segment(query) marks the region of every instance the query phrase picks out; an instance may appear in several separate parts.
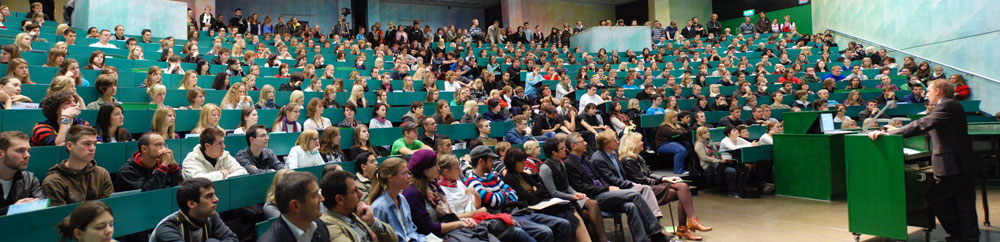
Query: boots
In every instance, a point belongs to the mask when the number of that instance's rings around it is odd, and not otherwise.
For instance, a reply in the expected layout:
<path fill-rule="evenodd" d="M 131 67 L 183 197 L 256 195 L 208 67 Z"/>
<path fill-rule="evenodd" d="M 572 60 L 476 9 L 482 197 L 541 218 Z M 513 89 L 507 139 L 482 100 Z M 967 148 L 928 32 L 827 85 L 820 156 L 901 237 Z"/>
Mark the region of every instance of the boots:
<path fill-rule="evenodd" d="M 691 230 L 704 231 L 711 231 L 712 229 L 711 227 L 705 226 L 699 222 L 699 220 L 695 217 L 689 217 L 687 221 L 687 225 Z"/>
<path fill-rule="evenodd" d="M 679 238 L 687 240 L 692 240 L 699 241 L 703 239 L 703 238 L 694 234 L 694 231 L 688 229 L 688 228 L 689 227 L 681 225 L 683 226 L 678 226 L 677 231 L 676 229 L 675 235 Z"/>

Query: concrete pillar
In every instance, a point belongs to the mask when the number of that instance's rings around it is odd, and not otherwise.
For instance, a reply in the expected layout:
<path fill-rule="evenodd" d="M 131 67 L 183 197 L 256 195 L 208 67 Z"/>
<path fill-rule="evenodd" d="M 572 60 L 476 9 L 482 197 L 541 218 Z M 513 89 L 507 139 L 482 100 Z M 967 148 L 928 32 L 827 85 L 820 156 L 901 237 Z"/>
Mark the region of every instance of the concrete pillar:
<path fill-rule="evenodd" d="M 501 4 L 503 20 L 502 26 L 515 26 L 523 23 L 522 8 L 524 4 L 523 0 L 501 0 Z M 479 26 L 487 26 L 490 24 L 481 22 Z"/>
<path fill-rule="evenodd" d="M 655 20 L 659 20 L 665 27 L 669 23 L 670 19 L 670 11 L 669 5 L 671 0 L 649 0 L 648 5 L 649 17 L 650 21 Z"/>

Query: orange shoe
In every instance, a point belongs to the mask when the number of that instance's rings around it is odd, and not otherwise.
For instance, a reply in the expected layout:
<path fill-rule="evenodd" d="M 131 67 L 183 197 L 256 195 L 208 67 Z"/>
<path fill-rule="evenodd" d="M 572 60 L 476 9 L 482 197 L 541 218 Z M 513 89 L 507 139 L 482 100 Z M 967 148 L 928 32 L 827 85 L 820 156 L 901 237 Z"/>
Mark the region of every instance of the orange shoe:
<path fill-rule="evenodd" d="M 704 231 L 711 231 L 712 229 L 711 227 L 705 226 L 699 222 L 699 220 L 695 217 L 689 217 L 687 221 L 687 225 L 691 230 Z"/>
<path fill-rule="evenodd" d="M 677 230 L 674 234 L 679 238 L 687 240 L 701 241 L 703 238 L 694 234 L 694 231 L 689 230 L 687 226 L 678 226 Z"/>

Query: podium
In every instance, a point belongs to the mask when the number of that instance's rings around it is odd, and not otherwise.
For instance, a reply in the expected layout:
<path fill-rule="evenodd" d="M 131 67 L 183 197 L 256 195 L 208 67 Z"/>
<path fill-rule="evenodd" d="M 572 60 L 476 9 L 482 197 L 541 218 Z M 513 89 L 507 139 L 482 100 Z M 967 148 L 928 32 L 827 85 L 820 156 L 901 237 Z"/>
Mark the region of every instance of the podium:
<path fill-rule="evenodd" d="M 916 226 L 925 228 L 925 236 L 929 236 L 929 231 L 935 227 L 935 219 L 931 213 L 926 198 L 926 191 L 933 181 L 933 175 L 930 167 L 912 163 L 928 164 L 930 162 L 917 162 L 923 160 L 929 161 L 929 153 L 925 136 L 918 136 L 905 139 L 899 135 L 885 135 L 874 141 L 866 135 L 855 134 L 845 136 L 846 159 L 847 195 L 849 222 L 849 231 L 855 235 L 855 241 L 862 234 L 872 235 L 895 239 L 904 240 L 908 238 L 907 226 Z M 903 147 L 913 149 L 913 154 L 904 154 Z"/>
<path fill-rule="evenodd" d="M 828 201 L 841 198 L 845 195 L 844 154 L 844 134 L 822 134 L 821 127 L 820 114 L 829 112 L 811 112 L 784 113 L 784 120 L 785 134 L 773 134 L 774 144 L 773 156 L 774 160 L 774 169 L 775 191 L 777 195 Z"/>

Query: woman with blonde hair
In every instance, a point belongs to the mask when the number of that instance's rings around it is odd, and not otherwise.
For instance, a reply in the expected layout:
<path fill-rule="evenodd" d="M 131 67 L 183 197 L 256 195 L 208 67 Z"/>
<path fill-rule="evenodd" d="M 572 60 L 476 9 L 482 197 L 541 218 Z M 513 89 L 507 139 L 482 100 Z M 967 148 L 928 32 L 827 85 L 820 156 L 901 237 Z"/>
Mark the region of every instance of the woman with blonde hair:
<path fill-rule="evenodd" d="M 181 138 L 174 132 L 175 124 L 175 119 L 176 115 L 174 109 L 162 108 L 158 108 L 153 115 L 151 126 L 151 131 L 158 133 L 166 139 L 174 139 Z"/>
<path fill-rule="evenodd" d="M 306 130 L 301 132 L 296 142 L 294 147 L 292 147 L 288 154 L 286 161 L 287 167 L 290 169 L 294 169 L 304 167 L 316 166 L 325 164 L 323 159 L 318 150 L 320 146 L 319 139 L 319 133 L 315 130 Z"/>
<path fill-rule="evenodd" d="M 265 202 L 263 208 L 264 216 L 268 218 L 275 218 L 281 215 L 280 211 L 276 204 L 277 204 L 276 198 L 276 186 L 283 176 L 291 172 L 295 172 L 294 170 L 286 168 L 287 169 L 281 169 L 275 172 L 272 182 L 266 194 Z"/>
<path fill-rule="evenodd" d="M 182 79 L 180 85 L 178 89 L 181 90 L 190 90 L 197 87 L 198 77 L 197 73 L 192 70 L 188 70 L 185 74 Z"/>
<path fill-rule="evenodd" d="M 479 109 L 478 102 L 471 100 L 465 101 L 463 110 L 464 114 L 459 123 L 474 123 L 480 119 Z"/>
<path fill-rule="evenodd" d="M 7 75 L 15 77 L 21 80 L 22 84 L 36 84 L 30 80 L 29 65 L 25 59 L 19 58 L 13 58 L 8 61 Z"/>
<path fill-rule="evenodd" d="M 402 87 L 399 91 L 406 92 L 415 92 L 413 80 L 411 76 L 408 75 L 403 78 L 402 83 Z"/>
<path fill-rule="evenodd" d="M 275 97 L 275 89 L 271 84 L 267 84 L 260 89 L 260 95 L 257 103 L 255 106 L 256 109 L 276 109 L 278 108 L 276 104 Z"/>
<path fill-rule="evenodd" d="M 147 94 L 151 100 L 150 104 L 156 104 L 158 108 L 172 108 L 164 103 L 165 97 L 167 91 L 165 86 L 161 84 L 157 84 L 153 86 L 148 88 L 147 89 Z"/>
<path fill-rule="evenodd" d="M 49 85 L 46 95 L 47 96 L 59 91 L 68 90 L 74 93 L 75 98 L 78 106 L 81 110 L 85 110 L 86 108 L 85 104 L 82 99 L 77 92 L 76 86 L 73 79 L 66 76 L 56 76 Z"/>
<path fill-rule="evenodd" d="M 223 130 L 225 130 L 219 125 L 219 121 L 221 117 L 221 109 L 217 105 L 209 103 L 203 106 L 200 112 L 199 120 L 195 128 L 190 132 L 193 134 L 197 134 L 203 131 L 208 128 L 213 127 Z"/>
<path fill-rule="evenodd" d="M 54 67 L 58 68 L 65 61 L 66 53 L 66 52 L 56 48 L 53 48 L 49 50 L 47 61 L 46 63 L 41 66 L 45 67 Z"/>
<path fill-rule="evenodd" d="M 347 102 L 354 103 L 356 107 L 361 108 L 365 108 L 370 107 L 364 95 L 364 85 L 360 84 L 353 85 L 353 87 L 350 95 Z"/>
<path fill-rule="evenodd" d="M 674 173 L 680 175 L 684 175 L 688 172 L 685 167 L 685 162 L 688 152 L 687 148 L 682 145 L 683 137 L 688 131 L 678 124 L 677 116 L 677 112 L 665 112 L 663 121 L 657 129 L 653 147 L 658 152 L 674 155 L 673 164 L 674 162 L 673 169 Z"/>
<path fill-rule="evenodd" d="M 31 44 L 32 40 L 32 39 L 31 35 L 25 32 L 16 35 L 14 39 L 14 44 L 20 51 L 25 52 L 31 52 L 32 50 Z"/>
<path fill-rule="evenodd" d="M 252 98 L 247 95 L 245 86 L 243 82 L 237 82 L 232 85 L 227 92 L 221 101 L 222 109 L 230 110 L 248 108 L 253 108 L 253 103 Z"/>
<path fill-rule="evenodd" d="M 288 103 L 281 108 L 276 119 L 272 125 L 272 132 L 278 132 L 289 133 L 302 132 L 303 128 L 301 124 L 297 120 L 299 119 L 300 111 L 300 105 L 296 103 Z"/>
<path fill-rule="evenodd" d="M 618 151 L 621 165 L 626 172 L 627 179 L 633 182 L 650 186 L 657 198 L 660 198 L 659 202 L 664 203 L 675 200 L 679 201 L 678 204 L 678 221 L 679 227 L 677 231 L 677 235 L 689 240 L 697 240 L 701 237 L 694 235 L 694 230 L 703 231 L 709 231 L 713 228 L 702 225 L 696 216 L 690 190 L 688 184 L 681 181 L 680 177 L 666 177 L 653 174 L 647 163 L 640 155 L 644 150 L 642 135 L 636 132 L 627 132 L 621 139 Z"/>
<path fill-rule="evenodd" d="M 335 78 L 334 73 L 335 75 L 335 66 L 333 65 L 326 65 L 324 68 L 323 74 L 321 78 L 322 79 L 333 79 Z"/>
<path fill-rule="evenodd" d="M 304 105 L 305 105 L 304 93 L 300 90 L 295 90 L 294 92 L 293 90 L 289 97 L 289 103 L 293 103 L 299 105 L 300 107 Z"/>

